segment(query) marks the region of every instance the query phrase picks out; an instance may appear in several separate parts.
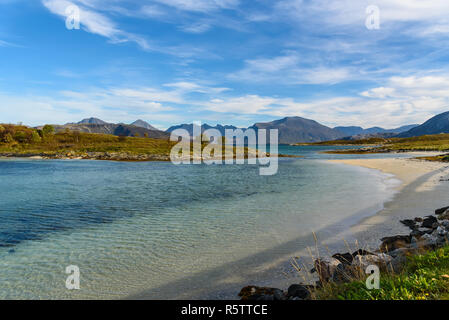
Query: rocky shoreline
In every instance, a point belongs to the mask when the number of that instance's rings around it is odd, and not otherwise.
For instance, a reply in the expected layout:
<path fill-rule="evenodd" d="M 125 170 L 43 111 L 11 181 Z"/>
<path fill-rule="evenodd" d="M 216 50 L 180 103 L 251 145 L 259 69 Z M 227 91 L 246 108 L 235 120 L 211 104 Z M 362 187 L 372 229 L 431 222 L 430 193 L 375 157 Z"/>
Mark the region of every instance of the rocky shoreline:
<path fill-rule="evenodd" d="M 69 152 L 65 153 L 56 153 L 52 154 L 46 153 L 0 153 L 0 157 L 9 158 L 21 158 L 44 159 L 52 159 L 67 160 L 71 159 L 96 160 L 125 161 L 170 161 L 170 157 L 166 155 L 148 154 L 138 154 L 107 152 L 90 152 L 82 153 Z"/>
<path fill-rule="evenodd" d="M 397 274 L 402 271 L 407 261 L 407 257 L 435 250 L 449 244 L 449 206 L 435 210 L 435 214 L 399 221 L 412 230 L 409 234 L 389 236 L 380 239 L 381 243 L 378 249 L 370 251 L 360 249 L 352 253 L 334 253 L 331 258 L 315 259 L 313 268 L 309 273 L 316 273 L 318 278 L 315 284 L 292 284 L 287 291 L 275 288 L 248 286 L 241 289 L 239 296 L 242 300 L 268 301 L 277 300 L 308 300 L 313 299 L 313 292 L 330 283 L 342 284 L 368 277 L 365 272 L 368 266 L 375 265 L 382 271 Z"/>
<path fill-rule="evenodd" d="M 83 153 L 73 152 L 61 152 L 59 153 L 0 153 L 0 158 L 25 158 L 38 159 L 77 160 L 98 160 L 121 161 L 139 162 L 152 161 L 171 161 L 171 160 L 169 155 L 149 154 L 133 154 L 122 152 L 87 152 Z M 278 157 L 287 158 L 302 158 L 302 156 L 290 155 L 285 155 L 279 154 Z M 209 159 L 201 159 L 204 160 L 215 160 L 215 158 L 211 158 Z"/>

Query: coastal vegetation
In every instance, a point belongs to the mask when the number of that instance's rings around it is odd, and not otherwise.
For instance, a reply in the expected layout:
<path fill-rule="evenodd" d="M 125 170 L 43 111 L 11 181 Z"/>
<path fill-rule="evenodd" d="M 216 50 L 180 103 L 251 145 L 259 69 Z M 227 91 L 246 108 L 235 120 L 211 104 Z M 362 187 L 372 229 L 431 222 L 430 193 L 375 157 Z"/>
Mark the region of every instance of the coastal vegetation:
<path fill-rule="evenodd" d="M 145 155 L 157 155 L 163 157 L 169 157 L 171 147 L 176 143 L 165 139 L 159 139 L 117 136 L 105 134 L 99 134 L 85 133 L 67 130 L 63 132 L 55 133 L 53 126 L 47 125 L 40 129 L 36 129 L 18 125 L 1 124 L 0 127 L 0 154 L 7 156 L 31 156 L 54 157 L 58 158 L 63 157 L 76 157 L 87 158 L 96 154 L 108 154 Z"/>
<path fill-rule="evenodd" d="M 305 282 L 311 282 L 310 279 L 319 279 L 313 284 L 293 284 L 285 291 L 275 288 L 249 286 L 242 289 L 239 295 L 243 300 L 434 300 L 449 299 L 449 206 L 434 210 L 436 214 L 399 221 L 412 231 L 408 234 L 388 236 L 381 239 L 381 243 L 378 249 L 369 250 L 359 249 L 351 253 L 335 253 L 330 257 L 314 258 L 313 268 L 307 275 L 316 274 L 316 278 L 304 277 Z M 292 265 L 300 272 L 305 268 L 296 262 Z"/>
<path fill-rule="evenodd" d="M 352 282 L 339 284 L 335 283 L 331 283 L 319 290 L 315 292 L 315 299 L 336 300 L 444 300 L 449 299 L 449 245 L 434 251 L 408 257 L 407 261 L 402 272 L 397 274 L 393 274 L 388 272 L 380 273 L 380 289 L 367 290 L 365 280 L 357 280 Z"/>
<path fill-rule="evenodd" d="M 67 129 L 61 132 L 56 131 L 52 125 L 46 125 L 39 129 L 20 125 L 0 124 L 0 156 L 11 157 L 38 157 L 56 159 L 85 159 L 131 161 L 169 161 L 172 149 L 178 142 L 167 139 L 159 139 L 151 138 L 146 135 L 122 136 L 108 134 L 79 132 Z M 229 154 L 234 157 L 241 155 L 245 158 L 257 156 L 257 151 L 246 147 L 241 150 L 234 146 L 231 151 L 226 149 L 224 137 L 222 143 L 222 155 Z M 209 156 L 205 150 L 209 143 L 208 137 L 202 137 L 201 148 L 203 152 L 203 157 L 214 158 L 215 152 L 212 147 Z M 193 156 L 193 144 L 190 144 L 190 156 Z"/>
<path fill-rule="evenodd" d="M 437 134 L 435 135 L 426 135 L 417 137 L 403 138 L 374 138 L 358 140 L 339 140 L 306 144 L 297 144 L 297 145 L 342 146 L 361 146 L 357 149 L 345 150 L 336 150 L 328 151 L 325 153 L 340 154 L 362 154 L 377 153 L 400 152 L 425 151 L 434 151 L 449 152 L 449 134 Z M 433 158 L 433 160 L 438 161 L 442 160 L 447 161 L 447 158 L 442 157 L 440 158 Z"/>

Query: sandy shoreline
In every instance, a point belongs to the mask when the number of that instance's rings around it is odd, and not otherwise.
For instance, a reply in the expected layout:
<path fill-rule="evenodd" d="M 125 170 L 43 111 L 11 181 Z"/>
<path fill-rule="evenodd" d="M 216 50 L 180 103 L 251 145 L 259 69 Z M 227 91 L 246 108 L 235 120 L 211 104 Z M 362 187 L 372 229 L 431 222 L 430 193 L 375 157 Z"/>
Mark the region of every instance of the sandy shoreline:
<path fill-rule="evenodd" d="M 381 238 L 396 234 L 408 234 L 409 230 L 399 222 L 401 219 L 432 214 L 435 209 L 449 204 L 449 182 L 440 182 L 441 177 L 449 178 L 449 164 L 399 158 L 384 158 L 382 159 L 359 159 L 330 161 L 338 165 L 359 166 L 378 171 L 395 177 L 402 182 L 394 194 L 395 190 L 391 189 L 393 197 L 385 203 L 379 203 L 379 207 L 367 208 L 371 211 L 358 212 L 353 216 L 318 230 L 310 230 L 310 234 L 303 234 L 290 241 L 254 254 L 247 258 L 208 271 L 209 275 L 204 286 L 208 287 L 207 291 L 190 292 L 187 296 L 182 296 L 171 290 L 177 286 L 170 285 L 169 292 L 163 296 L 172 299 L 188 298 L 193 299 L 235 299 L 241 288 L 247 285 L 255 285 L 287 289 L 292 283 L 315 283 L 315 276 L 308 273 L 312 265 L 315 244 L 312 232 L 317 232 L 318 246 L 321 256 L 329 256 L 334 253 L 355 250 L 361 247 L 369 249 L 378 248 Z M 178 284 L 188 287 L 198 286 L 204 280 L 201 276 L 180 280 Z M 152 297 L 156 294 L 152 289 L 129 297 L 133 299 L 147 299 Z M 301 262 L 302 272 L 298 273 L 292 266 L 292 259 Z M 237 263 L 241 266 L 237 274 L 229 274 L 229 268 Z M 356 208 L 361 208 L 365 205 L 350 197 L 344 201 L 351 201 Z M 156 292 L 159 297 L 162 292 Z M 419 156 L 415 152 L 412 156 Z"/>
<path fill-rule="evenodd" d="M 400 223 L 400 220 L 420 216 L 424 216 L 433 214 L 435 209 L 449 205 L 449 200 L 447 195 L 449 194 L 449 164 L 438 162 L 432 162 L 407 158 L 385 158 L 381 159 L 361 159 L 329 160 L 330 162 L 362 167 L 377 170 L 387 174 L 391 174 L 402 182 L 396 189 L 398 191 L 391 200 L 385 203 L 383 209 L 374 215 L 364 219 L 350 228 L 346 234 L 350 238 L 356 239 L 362 245 L 368 247 L 377 247 L 381 238 L 388 235 L 401 234 L 406 233 L 409 229 Z"/>
<path fill-rule="evenodd" d="M 398 189 L 401 190 L 423 176 L 433 172 L 432 177 L 428 177 L 424 187 L 430 187 L 439 183 L 440 177 L 442 175 L 449 172 L 449 164 L 440 162 L 434 162 L 405 158 L 386 158 L 382 159 L 356 159 L 334 160 L 329 160 L 329 162 L 346 164 L 349 165 L 358 166 L 381 171 L 381 172 L 393 175 L 402 182 Z"/>

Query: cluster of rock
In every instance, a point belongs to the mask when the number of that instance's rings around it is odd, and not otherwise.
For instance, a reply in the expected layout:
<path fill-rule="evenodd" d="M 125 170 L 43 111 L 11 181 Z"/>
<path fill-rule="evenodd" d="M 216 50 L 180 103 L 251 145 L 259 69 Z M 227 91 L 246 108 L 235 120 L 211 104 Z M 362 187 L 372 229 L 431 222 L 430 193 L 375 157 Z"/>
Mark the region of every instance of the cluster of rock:
<path fill-rule="evenodd" d="M 121 161 L 170 161 L 170 157 L 166 155 L 150 154 L 133 154 L 121 152 L 120 153 L 100 152 L 88 152 L 80 156 L 81 159 L 104 160 Z"/>
<path fill-rule="evenodd" d="M 54 159 L 76 159 L 99 160 L 122 161 L 170 161 L 169 155 L 147 154 L 133 154 L 122 152 L 87 152 L 83 153 L 73 152 L 63 152 L 61 153 L 40 153 L 26 154 L 6 153 L 0 154 L 0 157 L 24 157 L 31 158 Z"/>
<path fill-rule="evenodd" d="M 276 288 L 259 287 L 255 286 L 249 286 L 245 287 L 240 291 L 239 296 L 243 300 L 251 300 L 270 301 L 279 300 L 309 300 L 311 297 L 311 291 L 314 286 L 310 285 L 293 284 L 288 288 L 287 292 Z"/>
<path fill-rule="evenodd" d="M 382 238 L 379 249 L 371 251 L 360 249 L 352 253 L 336 253 L 331 258 L 314 260 L 314 268 L 309 272 L 318 274 L 318 280 L 315 285 L 294 284 L 285 292 L 276 288 L 250 286 L 243 288 L 239 294 L 242 300 L 304 300 L 311 299 L 313 290 L 321 287 L 326 283 L 332 282 L 337 283 L 343 283 L 366 278 L 366 271 L 369 266 L 375 265 L 382 271 L 396 273 L 401 272 L 409 256 L 436 249 L 449 243 L 449 206 L 436 210 L 434 215 L 412 219 L 402 220 L 401 223 L 410 228 L 411 232 L 407 235 L 397 235 Z"/>

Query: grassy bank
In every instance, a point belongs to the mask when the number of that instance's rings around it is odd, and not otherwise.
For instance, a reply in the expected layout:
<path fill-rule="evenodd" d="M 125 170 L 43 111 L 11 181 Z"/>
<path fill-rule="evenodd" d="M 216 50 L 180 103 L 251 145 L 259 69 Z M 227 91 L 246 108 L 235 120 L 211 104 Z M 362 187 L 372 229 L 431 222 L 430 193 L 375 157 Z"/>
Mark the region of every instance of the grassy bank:
<path fill-rule="evenodd" d="M 373 138 L 369 139 L 348 141 L 346 140 L 339 140 L 307 144 L 303 144 L 301 145 L 342 146 L 348 145 L 355 146 L 361 146 L 362 148 L 354 150 L 339 150 L 329 151 L 325 153 L 340 154 L 359 154 L 378 153 L 393 152 L 434 151 L 449 152 L 449 134 L 439 134 L 435 135 L 429 135 L 407 138 L 390 138 L 386 139 L 380 138 Z"/>
<path fill-rule="evenodd" d="M 416 255 L 409 257 L 403 271 L 399 274 L 381 273 L 380 282 L 380 289 L 367 290 L 365 281 L 355 281 L 348 283 L 340 284 L 330 283 L 323 288 L 315 292 L 316 299 L 339 300 L 445 300 L 449 299 L 449 246 L 444 247 L 421 255 Z"/>
<path fill-rule="evenodd" d="M 11 153 L 17 155 L 45 155 L 49 156 L 59 154 L 67 154 L 77 156 L 81 156 L 91 152 L 108 153 L 124 153 L 134 155 L 141 154 L 145 154 L 169 156 L 171 148 L 175 143 L 167 140 L 146 138 L 130 137 L 120 137 L 112 135 L 71 132 L 55 133 L 51 126 L 44 127 L 44 130 L 37 130 L 23 126 L 5 125 L 0 125 L 0 153 L 5 154 Z"/>
<path fill-rule="evenodd" d="M 76 131 L 55 132 L 53 126 L 46 126 L 40 130 L 24 126 L 0 124 L 0 156 L 15 157 L 23 157 L 38 156 L 46 158 L 72 158 L 125 161 L 170 161 L 170 155 L 172 148 L 178 143 L 165 139 L 157 139 L 145 137 L 130 137 L 105 134 L 83 133 Z M 229 151 L 223 143 L 222 150 L 222 155 L 217 155 L 218 160 L 225 156 L 237 158 L 237 156 L 246 158 L 257 156 L 257 150 L 248 148 L 234 147 Z M 210 148 L 208 153 L 205 149 L 209 144 L 204 138 L 200 148 L 205 152 L 203 156 L 208 159 L 214 159 L 214 152 Z M 193 154 L 193 144 L 190 143 L 190 158 Z M 279 157 L 286 157 L 284 154 Z"/>

